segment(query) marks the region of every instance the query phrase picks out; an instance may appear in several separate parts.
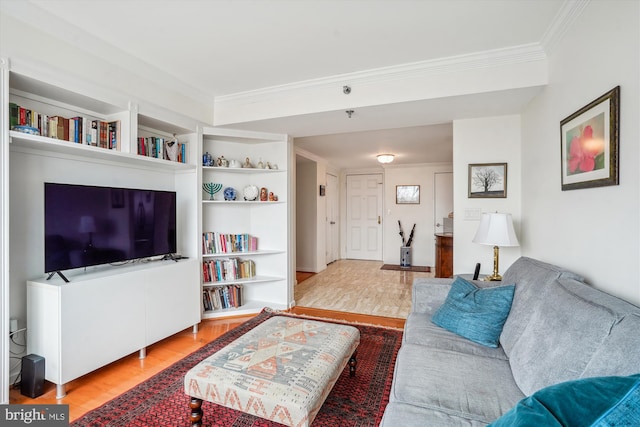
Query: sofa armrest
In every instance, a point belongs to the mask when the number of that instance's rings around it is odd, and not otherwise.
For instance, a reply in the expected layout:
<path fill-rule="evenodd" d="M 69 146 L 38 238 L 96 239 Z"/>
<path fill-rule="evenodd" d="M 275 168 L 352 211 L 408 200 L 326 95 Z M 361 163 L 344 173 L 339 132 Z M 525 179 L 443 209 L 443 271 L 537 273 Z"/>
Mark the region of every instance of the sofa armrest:
<path fill-rule="evenodd" d="M 446 298 L 454 279 L 428 278 L 416 278 L 413 283 L 412 290 L 412 311 L 415 312 L 432 314 L 442 305 Z"/>

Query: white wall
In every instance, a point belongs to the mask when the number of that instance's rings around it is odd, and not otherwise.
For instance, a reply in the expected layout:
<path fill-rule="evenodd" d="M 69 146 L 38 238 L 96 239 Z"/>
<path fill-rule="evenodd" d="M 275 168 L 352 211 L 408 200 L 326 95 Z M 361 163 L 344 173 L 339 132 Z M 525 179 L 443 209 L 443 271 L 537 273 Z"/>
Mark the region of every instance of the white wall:
<path fill-rule="evenodd" d="M 205 99 L 194 89 L 180 84 L 172 77 L 149 66 L 135 57 L 128 55 L 97 39 L 91 40 L 87 37 L 74 39 L 70 27 L 66 35 L 70 40 L 59 39 L 47 32 L 47 27 L 53 27 L 55 32 L 59 26 L 57 22 L 45 19 L 33 25 L 29 23 L 37 21 L 24 17 L 27 23 L 20 21 L 5 13 L 0 13 L 0 56 L 10 58 L 12 71 L 65 87 L 119 105 L 122 101 L 136 103 L 144 99 L 146 108 L 156 107 L 163 111 L 167 105 L 172 111 L 174 117 L 181 115 L 189 122 L 196 120 L 210 124 L 213 120 L 213 108 L 209 99 Z M 78 46 L 94 44 L 90 49 L 85 50 Z"/>
<path fill-rule="evenodd" d="M 512 213 L 515 230 L 522 246 L 524 240 L 520 231 L 522 190 L 521 185 L 521 130 L 520 115 L 505 116 L 453 121 L 454 196 L 454 274 L 473 273 L 476 263 L 481 262 L 481 273 L 484 275 L 493 272 L 493 247 L 471 243 L 480 221 L 466 219 L 468 211 L 497 212 Z M 507 198 L 468 198 L 468 165 L 476 163 L 507 163 Z M 499 272 L 503 273 L 521 254 L 521 247 L 500 247 L 500 257 Z"/>
<path fill-rule="evenodd" d="M 312 193 L 315 197 L 316 203 L 316 213 L 317 219 L 315 231 L 316 255 L 314 272 L 319 272 L 326 269 L 326 250 L 326 230 L 327 224 L 326 217 L 327 209 L 326 202 L 327 198 L 319 195 L 319 187 L 321 184 L 326 186 L 327 181 L 326 177 L 327 171 L 327 167 L 326 162 L 318 162 L 316 165 L 316 176 L 314 188 L 312 189 Z"/>
<path fill-rule="evenodd" d="M 317 273 L 326 269 L 326 197 L 319 196 L 319 185 L 326 185 L 327 162 L 323 159 L 301 149 L 296 149 L 296 259 L 296 270 Z"/>
<path fill-rule="evenodd" d="M 434 210 L 434 173 L 439 172 L 452 172 L 452 164 L 419 164 L 415 165 L 387 165 L 384 170 L 384 195 L 385 199 L 384 216 L 384 223 L 383 262 L 389 264 L 400 264 L 400 248 L 402 244 L 402 239 L 399 234 L 398 220 L 400 220 L 404 231 L 405 239 L 409 238 L 412 226 L 416 224 L 412 248 L 412 265 L 419 266 L 435 266 Z M 420 204 L 395 204 L 396 185 L 420 185 Z"/>
<path fill-rule="evenodd" d="M 524 217 L 521 230 L 523 254 L 554 263 L 582 274 L 592 285 L 636 303 L 640 305 L 640 234 L 639 181 L 640 65 L 640 1 L 591 2 L 550 55 L 549 85 L 529 106 L 523 115 L 523 181 L 522 185 Z M 559 122 L 617 85 L 621 85 L 620 126 L 620 185 L 580 190 L 561 191 Z"/>
<path fill-rule="evenodd" d="M 317 212 L 317 206 L 314 189 L 316 184 L 317 167 L 315 162 L 307 159 L 301 159 L 298 155 L 298 160 L 296 163 L 296 270 L 303 271 L 316 272 L 317 247 L 315 238 L 318 219 Z"/>

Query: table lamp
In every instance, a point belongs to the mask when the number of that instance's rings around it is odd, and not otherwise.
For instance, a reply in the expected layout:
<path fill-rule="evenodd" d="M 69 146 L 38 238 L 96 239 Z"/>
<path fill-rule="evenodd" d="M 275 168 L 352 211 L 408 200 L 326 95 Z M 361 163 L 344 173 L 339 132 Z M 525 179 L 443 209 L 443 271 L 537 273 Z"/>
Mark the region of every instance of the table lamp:
<path fill-rule="evenodd" d="M 496 213 L 483 213 L 481 218 L 479 227 L 473 240 L 474 243 L 488 245 L 492 245 L 494 250 L 494 259 L 493 274 L 485 277 L 485 281 L 499 281 L 503 279 L 499 272 L 499 246 L 520 246 L 514 230 L 511 213 Z"/>
<path fill-rule="evenodd" d="M 80 221 L 79 228 L 79 232 L 84 233 L 88 233 L 88 242 L 86 246 L 85 250 L 89 250 L 93 248 L 92 239 L 92 234 L 96 232 L 96 226 L 95 221 L 93 216 L 81 216 Z"/>

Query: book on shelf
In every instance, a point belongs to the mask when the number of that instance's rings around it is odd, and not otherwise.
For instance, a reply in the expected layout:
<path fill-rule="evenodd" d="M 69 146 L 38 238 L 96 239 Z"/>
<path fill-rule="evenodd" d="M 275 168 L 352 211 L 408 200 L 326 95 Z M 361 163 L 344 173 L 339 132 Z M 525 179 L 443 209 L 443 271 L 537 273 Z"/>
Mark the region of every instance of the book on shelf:
<path fill-rule="evenodd" d="M 91 123 L 88 136 L 88 145 L 94 146 L 98 146 L 99 144 L 99 120 L 91 120 Z"/>
<path fill-rule="evenodd" d="M 254 252 L 258 250 L 258 238 L 245 233 L 243 234 L 239 234 L 212 232 L 204 232 L 202 235 L 202 251 L 203 255 L 231 253 L 248 252 Z"/>
<path fill-rule="evenodd" d="M 117 121 L 107 122 L 108 136 L 108 143 L 110 149 L 120 150 L 120 120 L 115 120 Z"/>
<path fill-rule="evenodd" d="M 34 110 L 22 107 L 16 103 L 9 103 L 10 127 L 13 131 L 14 126 L 30 126 L 38 129 L 40 135 L 45 137 L 68 141 L 79 144 L 89 145 L 116 150 L 120 150 L 121 141 L 120 124 L 119 120 L 109 122 L 105 121 L 92 119 L 82 116 L 78 116 L 69 118 L 57 115 L 51 116 L 40 113 Z"/>
<path fill-rule="evenodd" d="M 230 308 L 238 308 L 244 304 L 243 297 L 243 286 L 240 284 L 230 284 L 228 285 L 212 287 L 207 287 L 203 289 L 203 305 L 205 311 L 212 311 Z"/>
<path fill-rule="evenodd" d="M 223 259 L 205 260 L 202 264 L 202 279 L 203 283 L 221 282 L 242 279 L 248 279 L 254 277 L 256 273 L 255 261 L 249 259 L 233 258 L 225 258 Z"/>
<path fill-rule="evenodd" d="M 166 138 L 151 136 L 153 137 L 138 137 L 137 142 L 137 154 L 143 156 L 156 158 L 183 163 L 187 163 L 187 156 L 186 143 L 164 139 Z"/>

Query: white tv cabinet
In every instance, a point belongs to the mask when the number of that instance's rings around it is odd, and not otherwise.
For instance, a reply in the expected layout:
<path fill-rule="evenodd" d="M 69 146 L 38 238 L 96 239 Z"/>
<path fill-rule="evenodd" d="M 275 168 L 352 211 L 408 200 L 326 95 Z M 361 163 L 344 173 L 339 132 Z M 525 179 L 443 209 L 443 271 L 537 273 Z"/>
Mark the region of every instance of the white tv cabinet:
<path fill-rule="evenodd" d="M 140 351 L 140 358 L 146 357 L 146 346 L 192 326 L 195 331 L 200 320 L 198 260 L 194 259 L 184 259 L 179 261 L 158 261 L 112 268 L 104 268 L 85 274 L 68 273 L 69 283 L 56 276 L 49 280 L 27 281 L 27 320 L 29 327 L 27 352 L 45 357 L 45 379 L 56 384 L 56 398 L 64 397 L 66 383 L 136 351 Z"/>

